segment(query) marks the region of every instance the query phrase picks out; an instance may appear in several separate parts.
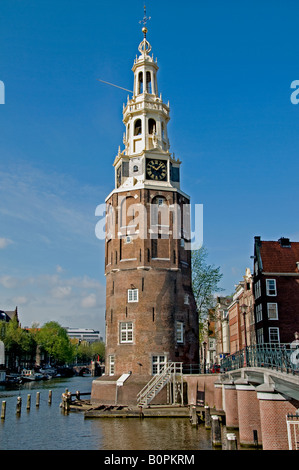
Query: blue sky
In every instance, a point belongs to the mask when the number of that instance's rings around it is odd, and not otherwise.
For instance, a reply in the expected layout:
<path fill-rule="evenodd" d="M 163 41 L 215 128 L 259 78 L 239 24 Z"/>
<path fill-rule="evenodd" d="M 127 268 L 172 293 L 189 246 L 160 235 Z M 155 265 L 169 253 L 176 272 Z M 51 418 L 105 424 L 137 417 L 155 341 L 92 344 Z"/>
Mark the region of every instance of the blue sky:
<path fill-rule="evenodd" d="M 105 295 L 104 244 L 95 237 L 96 208 L 113 189 L 114 177 L 112 164 L 123 137 L 122 108 L 127 99 L 127 92 L 99 83 L 98 78 L 132 90 L 133 81 L 132 67 L 142 36 L 139 20 L 143 17 L 143 2 L 135 0 L 124 2 L 45 0 L 2 0 L 0 12 L 0 80 L 5 84 L 5 104 L 0 107 L 0 309 L 11 310 L 18 304 L 20 320 L 23 326 L 54 320 L 65 326 L 96 328 L 104 332 Z M 158 85 L 164 101 L 170 101 L 171 119 L 168 130 L 172 152 L 182 161 L 182 190 L 190 195 L 192 204 L 203 204 L 204 218 L 203 237 L 210 263 L 222 268 L 224 293 L 231 294 L 248 267 L 252 268 L 253 238 L 258 235 L 267 240 L 275 240 L 283 236 L 299 241 L 298 194 L 299 105 L 291 104 L 291 82 L 299 79 L 298 53 L 299 33 L 298 25 L 299 5 L 297 1 L 186 1 L 147 1 L 147 13 L 150 17 L 148 37 L 159 66 Z"/>

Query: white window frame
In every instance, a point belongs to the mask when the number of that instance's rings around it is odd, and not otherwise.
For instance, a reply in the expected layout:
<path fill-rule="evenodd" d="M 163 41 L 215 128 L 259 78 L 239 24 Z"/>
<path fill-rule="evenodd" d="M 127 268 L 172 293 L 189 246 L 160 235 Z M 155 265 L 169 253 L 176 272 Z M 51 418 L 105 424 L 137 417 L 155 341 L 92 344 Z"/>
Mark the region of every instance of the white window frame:
<path fill-rule="evenodd" d="M 259 328 L 258 330 L 257 328 L 257 344 L 262 344 L 264 343 L 264 339 L 263 328 Z"/>
<path fill-rule="evenodd" d="M 184 343 L 184 323 L 180 321 L 177 321 L 176 324 L 176 342 L 180 344 Z"/>
<path fill-rule="evenodd" d="M 268 319 L 271 320 L 278 320 L 278 307 L 277 303 L 267 303 L 267 309 Z M 273 309 L 272 311 L 272 315 L 273 315 L 273 311 L 275 310 L 275 316 L 274 316 L 270 316 L 271 314 L 271 309 Z"/>
<path fill-rule="evenodd" d="M 266 292 L 267 296 L 275 296 L 277 295 L 276 280 L 274 279 L 266 279 Z M 271 288 L 270 285 L 272 283 L 274 283 L 274 287 Z"/>
<path fill-rule="evenodd" d="M 262 304 L 258 304 L 256 307 L 256 323 L 260 322 L 261 320 L 262 322 Z"/>
<path fill-rule="evenodd" d="M 133 322 L 120 322 L 120 343 L 133 343 Z"/>
<path fill-rule="evenodd" d="M 138 289 L 134 289 L 136 288 L 132 289 L 128 289 L 128 302 L 130 303 L 134 302 L 138 302 L 139 294 Z"/>
<path fill-rule="evenodd" d="M 269 343 L 280 343 L 280 341 L 279 328 L 277 327 L 269 327 Z M 273 339 L 271 342 L 271 335 L 275 332 L 277 337 L 277 341 L 273 341 Z"/>
<path fill-rule="evenodd" d="M 109 375 L 112 376 L 114 375 L 115 371 L 115 356 L 113 355 L 109 355 Z"/>
<path fill-rule="evenodd" d="M 166 365 L 167 363 L 167 356 L 165 355 L 160 354 L 159 356 L 158 354 L 152 356 L 152 375 L 156 375 L 160 374 Z"/>
<path fill-rule="evenodd" d="M 259 298 L 261 295 L 261 281 L 259 280 L 255 285 L 254 287 L 255 291 L 255 299 Z"/>

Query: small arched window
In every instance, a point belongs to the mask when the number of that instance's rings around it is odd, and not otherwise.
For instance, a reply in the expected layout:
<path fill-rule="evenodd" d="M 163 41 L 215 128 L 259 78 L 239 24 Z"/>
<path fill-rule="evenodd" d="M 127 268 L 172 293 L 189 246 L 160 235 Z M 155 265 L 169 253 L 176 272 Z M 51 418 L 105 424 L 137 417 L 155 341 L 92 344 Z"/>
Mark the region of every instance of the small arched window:
<path fill-rule="evenodd" d="M 148 122 L 148 131 L 150 135 L 154 133 L 156 130 L 156 121 L 154 119 L 150 118 Z"/>
<path fill-rule="evenodd" d="M 138 94 L 142 94 L 143 92 L 143 72 L 140 72 L 138 76 Z"/>
<path fill-rule="evenodd" d="M 142 130 L 142 124 L 141 119 L 137 119 L 135 122 L 134 129 L 134 135 L 136 136 L 141 134 Z"/>
<path fill-rule="evenodd" d="M 150 72 L 146 72 L 146 92 L 151 94 L 152 92 L 151 78 L 151 74 Z"/>

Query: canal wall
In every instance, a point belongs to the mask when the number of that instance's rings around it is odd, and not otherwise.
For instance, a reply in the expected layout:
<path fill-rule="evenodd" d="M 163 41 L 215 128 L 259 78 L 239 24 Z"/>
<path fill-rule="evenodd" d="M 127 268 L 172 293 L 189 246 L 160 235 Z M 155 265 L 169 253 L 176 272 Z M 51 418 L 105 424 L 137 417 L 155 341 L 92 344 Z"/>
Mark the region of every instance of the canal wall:
<path fill-rule="evenodd" d="M 287 416 L 298 416 L 299 408 L 299 400 L 292 398 L 288 393 L 288 389 L 284 388 L 284 393 L 278 393 L 271 381 L 260 384 L 242 377 L 234 379 L 225 375 L 202 375 L 200 376 L 185 376 L 184 380 L 188 383 L 188 405 L 204 405 L 208 407 L 211 414 L 220 412 L 224 413 L 225 424 L 227 429 L 238 430 L 240 445 L 244 447 L 258 446 L 266 450 L 289 450 L 290 441 L 293 447 L 296 448 L 295 434 L 288 433 Z M 299 416 L 297 426 L 299 430 Z"/>
<path fill-rule="evenodd" d="M 118 381 L 121 376 L 103 376 L 97 379 L 92 382 L 91 398 L 91 402 L 94 406 L 96 404 L 115 405 L 128 405 L 137 406 L 137 395 L 146 385 L 152 377 L 148 375 L 131 374 L 123 384 L 119 386 Z M 164 387 L 151 403 L 154 404 L 167 404 L 167 387 Z"/>
<path fill-rule="evenodd" d="M 202 413 L 204 408 L 208 408 L 211 415 L 215 414 L 221 416 L 222 422 L 228 430 L 238 430 L 240 445 L 244 447 L 260 447 L 264 450 L 289 450 L 289 440 L 287 420 L 288 415 L 296 416 L 299 409 L 299 400 L 290 397 L 285 393 L 278 393 L 272 383 L 253 383 L 243 377 L 234 378 L 220 374 L 201 374 L 199 375 L 184 375 L 184 405 L 190 408 L 195 407 L 198 413 Z M 117 385 L 118 378 L 104 376 L 92 382 L 91 400 L 92 404 L 123 405 L 137 406 L 137 394 L 148 382 L 151 377 L 132 374 L 122 386 Z M 151 405 L 166 405 L 168 401 L 167 386 L 151 401 Z M 294 447 L 296 444 L 292 437 Z"/>

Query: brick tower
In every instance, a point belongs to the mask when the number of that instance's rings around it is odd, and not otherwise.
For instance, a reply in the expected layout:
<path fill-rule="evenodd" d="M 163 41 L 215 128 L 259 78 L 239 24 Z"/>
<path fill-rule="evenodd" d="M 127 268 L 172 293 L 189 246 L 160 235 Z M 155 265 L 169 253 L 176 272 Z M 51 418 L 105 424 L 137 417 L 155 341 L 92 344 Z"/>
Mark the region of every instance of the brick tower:
<path fill-rule="evenodd" d="M 119 150 L 114 162 L 115 174 L 115 187 L 106 200 L 106 234 L 105 257 L 106 293 L 106 376 L 126 374 L 130 371 L 134 374 L 150 375 L 158 373 L 167 362 L 181 362 L 185 364 L 198 364 L 198 317 L 191 285 L 190 218 L 190 199 L 180 188 L 180 161 L 171 153 L 167 131 L 169 119 L 169 105 L 164 104 L 158 93 L 157 78 L 158 65 L 150 54 L 151 47 L 146 37 L 147 31 L 145 25 L 143 30 L 144 37 L 138 48 L 140 53 L 133 64 L 134 80 L 133 96 L 123 108 L 124 138 L 124 151 Z"/>

